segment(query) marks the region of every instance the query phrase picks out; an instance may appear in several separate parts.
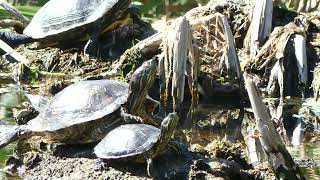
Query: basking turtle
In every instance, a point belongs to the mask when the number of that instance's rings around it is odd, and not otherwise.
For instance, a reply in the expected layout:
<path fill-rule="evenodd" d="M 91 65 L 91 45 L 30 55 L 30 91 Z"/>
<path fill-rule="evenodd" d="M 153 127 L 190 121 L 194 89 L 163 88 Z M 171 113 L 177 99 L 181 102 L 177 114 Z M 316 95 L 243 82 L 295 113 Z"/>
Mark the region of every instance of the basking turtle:
<path fill-rule="evenodd" d="M 147 172 L 150 177 L 151 173 L 152 158 L 153 158 L 166 149 L 169 142 L 179 121 L 179 116 L 175 113 L 171 113 L 161 122 L 161 130 L 153 126 L 145 124 L 131 124 L 123 125 L 110 131 L 105 138 L 103 138 L 99 144 L 94 148 L 94 152 L 97 156 L 103 160 L 126 159 L 132 159 L 138 162 L 143 162 L 147 161 Z"/>
<path fill-rule="evenodd" d="M 146 98 L 147 93 L 154 79 L 157 68 L 157 61 L 154 59 L 143 63 L 143 65 L 136 70 L 132 77 L 129 85 L 125 83 L 112 80 L 95 80 L 81 81 L 67 87 L 53 97 L 53 99 L 47 104 L 45 108 L 40 110 L 40 114 L 36 118 L 31 120 L 25 125 L 13 126 L 9 127 L 4 131 L 0 131 L 0 148 L 18 139 L 27 138 L 34 136 L 45 136 L 48 142 L 59 142 L 68 144 L 87 143 L 94 142 L 100 140 L 112 129 L 120 125 L 133 120 L 133 123 L 142 119 L 126 113 L 125 110 L 135 115 L 143 114 L 144 109 L 140 103 L 143 103 Z M 133 103 L 127 103 L 127 101 L 136 101 Z M 150 101 L 147 101 L 150 107 Z"/>
<path fill-rule="evenodd" d="M 122 21 L 117 21 L 115 20 L 124 19 L 127 15 L 123 13 L 126 11 L 132 0 L 74 0 L 70 1 L 60 0 L 50 0 L 36 13 L 29 24 L 24 30 L 23 35 L 3 33 L 1 39 L 12 45 L 16 45 L 36 41 L 46 44 L 47 46 L 58 41 L 68 42 L 70 39 L 77 39 L 74 37 L 85 38 L 87 33 L 90 37 L 90 38 L 85 47 L 85 52 L 96 52 L 99 37 L 101 32 L 111 27 L 115 28 L 117 25 L 112 24 L 114 22 L 118 23 Z"/>
<path fill-rule="evenodd" d="M 13 109 L 13 116 L 17 124 L 22 125 L 20 124 L 25 124 L 30 120 L 36 117 L 39 113 L 29 102 L 23 102 L 22 105 L 22 109 Z"/>
<path fill-rule="evenodd" d="M 18 125 L 27 124 L 30 120 L 35 118 L 39 113 L 41 110 L 41 108 L 44 108 L 46 104 L 50 101 L 50 98 L 48 97 L 37 95 L 29 94 L 25 94 L 26 99 L 27 100 L 22 103 L 22 108 L 16 109 L 17 108 L 13 108 L 13 117 Z"/>

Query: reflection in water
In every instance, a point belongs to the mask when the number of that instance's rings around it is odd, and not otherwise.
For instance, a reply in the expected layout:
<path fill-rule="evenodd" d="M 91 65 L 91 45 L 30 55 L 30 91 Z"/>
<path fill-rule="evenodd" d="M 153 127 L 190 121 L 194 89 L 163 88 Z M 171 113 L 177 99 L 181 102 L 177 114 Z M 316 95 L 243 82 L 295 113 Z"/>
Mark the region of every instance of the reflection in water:
<path fill-rule="evenodd" d="M 22 93 L 19 89 L 20 88 L 15 86 L 9 85 L 7 84 L 0 79 L 0 117 L 1 123 L 6 123 L 13 124 L 14 122 L 12 115 L 13 115 L 12 110 L 14 108 L 20 108 L 21 106 L 21 101 L 22 103 L 25 99 L 25 98 Z M 6 176 L 3 170 L 6 161 L 8 157 L 12 155 L 15 148 L 15 144 L 11 144 L 3 148 L 0 149 L 0 179 L 17 179 L 17 177 L 10 177 L 12 178 L 6 177 Z"/>
<path fill-rule="evenodd" d="M 305 143 L 299 146 L 288 147 L 289 152 L 291 153 L 296 160 L 302 160 L 307 159 L 320 160 L 320 142 L 308 142 L 310 143 Z"/>
<path fill-rule="evenodd" d="M 303 143 L 302 145 L 298 146 L 289 147 L 287 148 L 295 160 L 299 162 L 299 164 L 302 168 L 306 175 L 306 178 L 309 179 L 315 180 L 319 179 L 320 180 L 320 142 L 309 142 L 307 143 Z"/>
<path fill-rule="evenodd" d="M 0 120 L 3 120 L 8 121 L 12 123 L 12 109 L 15 108 L 21 108 L 21 103 L 26 99 L 24 95 L 24 93 L 21 89 L 21 87 L 17 85 L 9 84 L 11 82 L 4 79 L 0 78 Z"/>
<path fill-rule="evenodd" d="M 302 169 L 306 176 L 306 179 L 315 180 L 320 180 L 320 168 L 319 166 L 317 167 L 303 167 Z"/>
<path fill-rule="evenodd" d="M 11 144 L 9 145 L 4 148 L 0 149 L 0 179 L 5 179 L 5 177 L 6 177 L 4 172 L 3 169 L 5 167 L 5 163 L 8 158 L 8 157 L 12 155 L 15 148 L 15 144 Z"/>
<path fill-rule="evenodd" d="M 12 119 L 13 114 L 12 111 L 13 108 L 21 108 L 21 102 L 25 99 L 23 95 L 19 92 L 6 92 L 8 93 L 4 93 L 0 94 L 0 119 L 3 120 L 8 121 L 12 123 L 13 122 Z"/>

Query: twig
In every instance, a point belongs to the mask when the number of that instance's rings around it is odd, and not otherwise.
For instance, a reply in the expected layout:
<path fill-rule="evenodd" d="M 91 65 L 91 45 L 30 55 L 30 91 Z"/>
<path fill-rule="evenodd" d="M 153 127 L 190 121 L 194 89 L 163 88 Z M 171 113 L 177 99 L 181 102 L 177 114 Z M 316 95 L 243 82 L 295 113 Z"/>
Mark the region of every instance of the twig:
<path fill-rule="evenodd" d="M 24 24 L 19 21 L 10 19 L 2 19 L 4 20 L 0 20 L 0 27 L 16 27 L 22 29 L 24 29 L 25 25 L 24 27 Z"/>
<path fill-rule="evenodd" d="M 244 74 L 245 84 L 247 89 L 251 104 L 254 114 L 256 120 L 257 128 L 260 134 L 259 138 L 261 142 L 264 149 L 268 156 L 269 164 L 278 179 L 284 178 L 285 179 L 300 180 L 304 180 L 305 178 L 301 170 L 298 165 L 296 165 L 292 158 L 290 154 L 287 150 L 274 126 L 269 113 L 268 114 L 267 108 L 259 96 L 257 88 L 248 74 Z"/>
<path fill-rule="evenodd" d="M 11 79 L 11 73 L 0 73 L 0 78 L 7 79 Z"/>
<path fill-rule="evenodd" d="M 3 0 L 0 0 L 0 6 L 1 6 L 5 9 L 11 14 L 14 16 L 26 26 L 28 23 L 29 25 L 30 20 L 19 12 L 19 11 L 7 2 Z"/>
<path fill-rule="evenodd" d="M 184 95 L 185 79 L 186 65 L 189 46 L 188 48 L 189 38 L 192 36 L 188 35 L 191 33 L 190 28 L 189 22 L 184 16 L 178 24 L 177 23 L 177 27 L 174 31 L 176 39 L 170 39 L 174 41 L 173 44 L 173 68 L 172 83 L 172 87 L 173 105 L 174 111 L 180 111 L 180 107 L 183 100 Z"/>
<path fill-rule="evenodd" d="M 28 64 L 31 62 L 23 56 L 18 53 L 12 49 L 9 45 L 4 42 L 5 41 L 0 40 L 0 48 L 6 52 L 6 55 L 9 55 L 16 60 L 16 61 L 21 62 L 24 64 Z"/>

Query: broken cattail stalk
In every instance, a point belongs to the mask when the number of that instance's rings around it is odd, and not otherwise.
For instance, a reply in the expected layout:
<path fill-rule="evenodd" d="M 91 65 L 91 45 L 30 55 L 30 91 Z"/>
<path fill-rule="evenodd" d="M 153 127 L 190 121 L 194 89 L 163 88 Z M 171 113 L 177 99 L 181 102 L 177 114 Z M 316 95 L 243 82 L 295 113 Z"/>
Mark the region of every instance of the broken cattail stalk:
<path fill-rule="evenodd" d="M 166 113 L 167 105 L 166 82 L 164 64 L 164 52 L 162 52 L 159 57 L 159 61 L 158 68 L 159 76 L 160 96 L 159 113 L 163 115 L 167 114 Z"/>
<path fill-rule="evenodd" d="M 19 12 L 19 11 L 7 2 L 3 0 L 0 0 L 0 6 L 1 6 L 6 10 L 20 21 L 26 26 L 28 23 L 29 25 L 30 20 Z"/>
<path fill-rule="evenodd" d="M 143 55 L 149 55 L 153 56 L 153 55 L 159 48 L 163 40 L 164 33 L 159 32 L 148 38 L 141 41 L 134 46 L 132 47 L 134 48 L 138 48 L 136 49 L 140 50 Z"/>
<path fill-rule="evenodd" d="M 166 34 L 165 32 L 160 32 L 146 39 L 141 41 L 134 46 L 133 48 L 136 48 L 140 50 L 142 54 L 146 55 L 155 53 L 159 48 Z M 217 16 L 215 15 L 207 15 L 209 16 L 202 17 L 195 20 L 190 21 L 190 24 L 192 28 L 202 25 L 209 22 L 215 18 Z"/>
<path fill-rule="evenodd" d="M 267 91 L 269 96 L 272 97 L 279 97 L 279 95 L 280 95 L 280 98 L 284 98 L 283 95 L 283 90 L 284 86 L 283 77 L 284 71 L 282 63 L 279 61 L 281 60 L 277 60 L 273 67 L 272 67 L 269 80 L 267 87 Z M 278 92 L 281 94 L 278 94 L 276 93 Z"/>
<path fill-rule="evenodd" d="M 246 88 L 248 92 L 249 97 L 254 114 L 256 120 L 257 128 L 259 132 L 260 136 L 259 137 L 265 151 L 268 157 L 269 163 L 278 180 L 279 179 L 285 179 L 300 180 L 305 178 L 301 170 L 297 164 L 293 160 L 290 154 L 287 150 L 274 126 L 270 116 L 265 105 L 259 96 L 257 88 L 252 80 L 246 73 L 244 76 Z"/>
<path fill-rule="evenodd" d="M 253 58 L 254 57 L 265 39 L 270 35 L 272 26 L 273 1 L 271 0 L 258 0 L 260 1 L 255 1 L 255 6 L 253 12 L 252 21 L 250 27 L 251 30 L 249 35 L 250 37 L 250 54 Z"/>
<path fill-rule="evenodd" d="M 224 33 L 226 44 L 226 55 L 225 64 L 228 71 L 232 73 L 231 77 L 235 77 L 233 76 L 236 75 L 238 81 L 241 94 L 245 91 L 244 88 L 244 84 L 242 75 L 241 70 L 240 63 L 237 54 L 234 42 L 234 38 L 228 22 L 226 17 L 223 15 L 219 13 L 216 13 L 219 18 L 222 22 L 224 30 L 225 33 Z"/>
<path fill-rule="evenodd" d="M 4 55 L 10 56 L 15 60 L 18 62 L 20 62 L 27 65 L 31 62 L 23 56 L 18 53 L 12 49 L 9 45 L 4 42 L 5 41 L 0 40 L 0 48 L 7 53 Z"/>
<path fill-rule="evenodd" d="M 169 83 L 172 76 L 171 90 L 171 94 L 173 102 L 173 111 L 179 111 L 184 95 L 185 79 L 186 69 L 186 65 L 188 53 L 188 46 L 190 34 L 190 25 L 188 20 L 184 17 L 183 17 L 176 21 L 175 28 L 169 30 L 163 44 L 164 58 L 163 65 L 159 65 L 164 67 L 164 76 L 165 80 L 161 80 L 164 84 L 165 87 L 163 93 L 162 97 L 164 97 L 164 101 L 168 101 Z"/>
<path fill-rule="evenodd" d="M 256 133 L 257 131 L 255 127 L 254 123 L 249 123 L 247 128 L 246 126 L 247 133 L 246 131 L 247 135 L 245 138 L 246 146 L 247 146 L 248 156 L 249 162 L 252 164 L 258 164 L 263 162 L 268 159 L 266 159 L 266 154 L 259 139 L 259 134 Z"/>
<path fill-rule="evenodd" d="M 277 61 L 274 65 L 271 71 L 269 80 L 267 88 L 267 91 L 270 98 L 274 97 L 279 98 L 279 102 L 275 104 L 273 103 L 269 103 L 269 108 L 272 119 L 275 121 L 278 126 L 277 128 L 278 128 L 280 136 L 281 137 L 283 142 L 289 146 L 290 142 L 285 129 L 283 125 L 283 118 L 284 94 L 284 74 L 283 59 L 280 60 L 277 60 Z"/>
<path fill-rule="evenodd" d="M 303 119 L 304 119 L 303 116 L 296 115 L 295 118 L 297 118 L 297 122 L 296 123 L 292 134 L 292 138 L 291 142 L 293 146 L 298 146 L 302 144 L 303 143 L 305 127 L 305 123 Z"/>
<path fill-rule="evenodd" d="M 176 30 L 176 38 L 174 43 L 173 52 L 173 65 L 172 86 L 172 91 L 171 91 L 173 99 L 173 110 L 176 111 L 180 111 L 180 107 L 183 100 L 184 94 L 185 83 L 186 65 L 188 53 L 189 39 L 191 34 L 189 21 L 188 21 L 184 16 L 178 24 L 178 28 Z"/>
<path fill-rule="evenodd" d="M 320 64 L 316 64 L 318 65 L 314 68 L 314 70 L 313 74 L 314 78 L 312 82 L 312 87 L 314 94 L 314 96 L 316 100 L 317 101 L 320 95 Z"/>
<path fill-rule="evenodd" d="M 308 80 L 308 69 L 307 64 L 306 45 L 306 40 L 304 36 L 299 34 L 294 34 L 292 38 L 293 38 L 294 42 L 295 54 L 297 61 L 297 65 L 299 73 L 300 82 L 301 82 L 305 85 L 303 86 L 306 87 Z M 305 93 L 305 88 L 304 89 L 303 93 Z"/>
<path fill-rule="evenodd" d="M 200 70 L 200 51 L 197 46 L 193 46 L 192 42 L 192 38 L 191 34 L 190 34 L 188 46 L 189 46 L 189 61 L 191 65 L 191 76 L 189 75 L 187 76 L 192 78 L 188 78 L 189 85 L 192 98 L 191 107 L 192 112 L 197 107 L 198 103 L 198 78 Z"/>
<path fill-rule="evenodd" d="M 216 13 L 223 25 L 226 46 L 226 55 L 225 64 L 228 71 L 231 71 L 236 74 L 237 77 L 240 81 L 241 77 L 241 74 L 240 65 L 236 51 L 234 42 L 234 38 L 231 30 L 227 20 L 225 16 L 219 13 Z"/>

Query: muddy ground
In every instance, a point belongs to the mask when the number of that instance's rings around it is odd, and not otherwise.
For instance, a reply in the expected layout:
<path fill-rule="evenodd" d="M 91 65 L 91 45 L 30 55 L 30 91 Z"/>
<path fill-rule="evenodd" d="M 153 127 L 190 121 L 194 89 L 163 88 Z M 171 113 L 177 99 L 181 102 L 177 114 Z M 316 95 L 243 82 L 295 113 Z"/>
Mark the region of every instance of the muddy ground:
<path fill-rule="evenodd" d="M 9 158 L 7 162 L 7 171 L 24 179 L 50 179 L 54 178 L 65 179 L 163 179 L 257 179 L 273 178 L 271 170 L 262 166 L 254 167 L 247 162 L 244 150 L 244 144 L 239 143 L 243 137 L 241 136 L 240 127 L 236 127 L 235 124 L 239 124 L 239 110 L 217 110 L 208 114 L 206 109 L 202 112 L 197 112 L 199 119 L 194 119 L 192 125 L 192 129 L 180 129 L 176 131 L 174 140 L 179 144 L 179 152 L 169 149 L 154 159 L 152 178 L 148 177 L 146 169 L 146 163 L 137 163 L 129 159 L 117 161 L 109 161 L 102 164 L 94 154 L 93 151 L 95 144 L 85 145 L 72 145 L 46 144 L 41 137 L 36 137 L 23 141 L 18 142 L 15 155 Z M 227 135 L 225 130 L 231 128 L 232 132 Z"/>
<path fill-rule="evenodd" d="M 53 148 L 51 144 L 51 149 L 40 152 L 30 151 L 25 152 L 27 143 L 20 142 L 18 148 L 23 147 L 24 153 L 8 159 L 8 167 L 12 172 L 17 171 L 17 174 L 24 179 L 50 179 L 54 178 L 65 179 L 151 179 L 146 172 L 146 164 L 140 164 L 130 160 L 124 161 L 111 161 L 101 164 L 93 154 L 92 150 L 95 145 L 87 145 L 67 146 L 59 145 Z M 248 179 L 261 179 L 272 176 L 269 170 L 265 168 L 259 170 L 255 169 L 245 161 L 240 143 L 235 145 L 227 141 L 216 140 L 206 146 L 195 144 L 188 148 L 185 144 L 180 144 L 180 153 L 169 150 L 158 157 L 154 159 L 152 175 L 154 179 Z M 44 144 L 40 144 L 44 150 Z M 39 142 L 39 138 L 35 141 Z"/>

